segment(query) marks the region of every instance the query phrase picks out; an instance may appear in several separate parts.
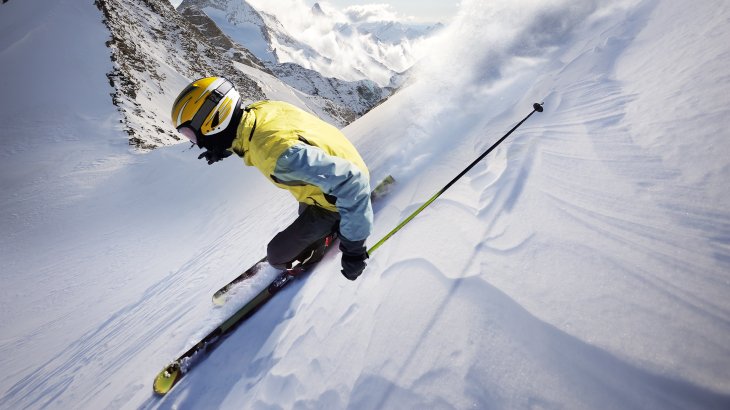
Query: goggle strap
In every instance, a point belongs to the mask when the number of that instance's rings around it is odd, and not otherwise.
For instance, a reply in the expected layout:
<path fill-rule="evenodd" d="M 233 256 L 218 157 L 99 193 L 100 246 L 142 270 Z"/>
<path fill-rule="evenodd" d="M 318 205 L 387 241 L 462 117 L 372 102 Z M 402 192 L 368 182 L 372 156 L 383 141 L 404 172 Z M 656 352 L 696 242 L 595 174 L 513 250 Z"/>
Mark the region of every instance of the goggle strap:
<path fill-rule="evenodd" d="M 201 107 L 196 113 L 193 118 L 190 125 L 195 130 L 200 130 L 201 127 L 204 121 L 218 104 L 223 97 L 233 88 L 233 84 L 227 80 L 226 81 L 210 93 Z"/>

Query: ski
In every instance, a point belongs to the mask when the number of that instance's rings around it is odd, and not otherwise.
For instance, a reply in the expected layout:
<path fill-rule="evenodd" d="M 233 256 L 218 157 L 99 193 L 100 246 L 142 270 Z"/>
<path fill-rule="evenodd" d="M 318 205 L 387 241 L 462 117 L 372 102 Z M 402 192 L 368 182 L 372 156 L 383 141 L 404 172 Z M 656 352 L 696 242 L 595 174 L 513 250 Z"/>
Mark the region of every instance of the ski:
<path fill-rule="evenodd" d="M 236 312 L 176 359 L 170 363 L 156 376 L 153 386 L 154 392 L 159 395 L 165 395 L 205 356 L 216 347 L 221 340 L 249 318 L 257 311 L 275 294 L 283 288 L 297 275 L 301 275 L 304 271 L 300 272 L 283 271 L 263 290 Z"/>
<path fill-rule="evenodd" d="M 231 290 L 235 288 L 238 284 L 252 277 L 262 269 L 268 258 L 265 257 L 220 289 L 214 293 L 212 300 L 214 304 L 221 306 L 227 302 L 232 293 Z M 337 239 L 337 233 L 332 233 L 324 239 L 323 248 L 319 250 L 312 248 L 308 257 L 301 261 L 295 261 L 291 267 L 286 271 L 297 274 L 307 270 L 318 262 L 329 250 Z M 313 258 L 316 260 L 313 264 L 308 262 Z"/>
<path fill-rule="evenodd" d="M 155 378 L 153 385 L 153 390 L 155 394 L 162 396 L 166 394 L 196 365 L 205 357 L 230 333 L 254 314 L 277 293 L 295 278 L 305 274 L 313 265 L 305 267 L 306 260 L 289 270 L 282 271 L 270 284 L 236 312 L 201 339 L 189 349 L 162 369 Z M 221 292 L 219 296 L 224 303 L 227 298 L 229 292 L 238 284 L 255 275 L 266 261 L 265 257 L 215 293 Z M 374 189 L 372 196 L 379 198 L 389 191 L 389 186 L 395 181 L 389 176 Z M 333 247 L 335 235 L 332 240 L 325 243 L 324 253 Z"/>

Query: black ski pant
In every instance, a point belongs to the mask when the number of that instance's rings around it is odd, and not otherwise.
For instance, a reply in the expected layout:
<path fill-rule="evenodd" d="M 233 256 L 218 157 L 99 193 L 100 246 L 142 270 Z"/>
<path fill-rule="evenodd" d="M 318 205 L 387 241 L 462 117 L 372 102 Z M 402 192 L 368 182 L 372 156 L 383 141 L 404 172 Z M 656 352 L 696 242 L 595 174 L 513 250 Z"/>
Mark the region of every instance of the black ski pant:
<path fill-rule="evenodd" d="M 305 251 L 338 229 L 340 218 L 339 213 L 329 211 L 319 207 L 299 203 L 299 215 L 294 222 L 274 237 L 268 244 L 267 255 L 269 264 L 278 269 L 288 269 L 295 260 Z"/>

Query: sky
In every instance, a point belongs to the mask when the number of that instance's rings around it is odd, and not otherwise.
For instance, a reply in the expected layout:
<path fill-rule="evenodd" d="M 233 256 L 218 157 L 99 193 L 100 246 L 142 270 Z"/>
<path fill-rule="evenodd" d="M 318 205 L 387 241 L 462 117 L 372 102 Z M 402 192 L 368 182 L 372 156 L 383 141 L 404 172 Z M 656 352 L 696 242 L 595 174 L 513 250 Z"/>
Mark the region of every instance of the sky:
<path fill-rule="evenodd" d="M 457 10 L 459 2 L 454 0 L 449 1 L 435 0 L 391 0 L 389 1 L 380 1 L 368 4 L 378 5 L 385 4 L 390 5 L 393 10 L 399 15 L 405 17 L 413 17 L 415 21 L 432 22 L 445 22 L 453 17 Z M 352 6 L 363 6 L 363 1 L 347 0 L 328 0 L 329 3 L 340 9 Z M 308 4 L 312 5 L 318 1 L 315 0 L 307 0 Z"/>
<path fill-rule="evenodd" d="M 336 8 L 342 10 L 351 6 L 366 6 L 370 5 L 382 7 L 384 5 L 389 5 L 392 10 L 399 16 L 417 22 L 439 22 L 446 23 L 454 16 L 458 8 L 458 1 L 422 0 L 391 0 L 387 2 L 381 1 L 370 3 L 364 3 L 360 1 L 350 0 L 326 0 Z M 169 0 L 176 7 L 183 1 L 181 0 Z M 306 3 L 311 6 L 315 4 L 318 0 L 306 0 Z"/>

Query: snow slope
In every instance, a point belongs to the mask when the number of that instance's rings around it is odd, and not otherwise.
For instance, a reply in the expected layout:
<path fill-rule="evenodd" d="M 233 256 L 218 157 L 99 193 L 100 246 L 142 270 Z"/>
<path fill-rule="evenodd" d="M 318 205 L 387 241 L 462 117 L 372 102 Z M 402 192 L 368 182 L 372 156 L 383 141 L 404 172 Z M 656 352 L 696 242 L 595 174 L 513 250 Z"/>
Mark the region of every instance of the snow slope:
<path fill-rule="evenodd" d="M 463 1 L 459 15 L 430 46 L 435 58 L 417 69 L 411 84 L 346 129 L 372 169 L 373 181 L 392 173 L 398 189 L 377 206 L 375 241 L 427 199 L 527 113 L 534 101 L 545 101 L 545 113 L 534 115 L 505 143 L 374 254 L 365 275 L 355 283 L 340 278 L 337 254 L 330 255 L 304 280 L 296 282 L 226 340 L 164 399 L 152 397 L 151 380 L 160 368 L 217 323 L 227 312 L 210 307 L 211 292 L 263 255 L 266 240 L 295 217 L 295 203 L 233 158 L 210 167 L 195 159 L 198 153 L 176 145 L 142 155 L 129 153 L 105 76 L 111 68 L 100 13 L 91 3 L 12 1 L 0 6 L 0 78 L 3 83 L 0 239 L 0 408 L 683 408 L 729 408 L 730 404 L 730 200 L 725 181 L 730 177 L 728 45 L 730 5 L 710 0 L 690 6 L 670 1 L 579 2 Z"/>

